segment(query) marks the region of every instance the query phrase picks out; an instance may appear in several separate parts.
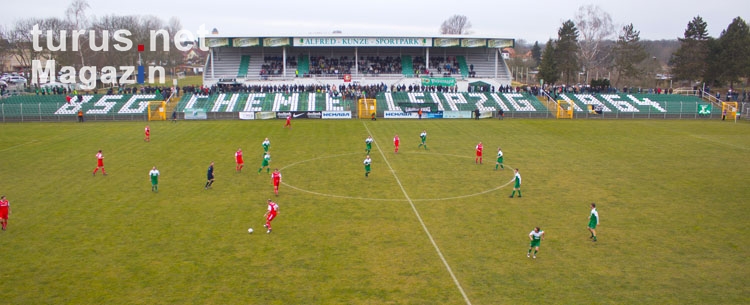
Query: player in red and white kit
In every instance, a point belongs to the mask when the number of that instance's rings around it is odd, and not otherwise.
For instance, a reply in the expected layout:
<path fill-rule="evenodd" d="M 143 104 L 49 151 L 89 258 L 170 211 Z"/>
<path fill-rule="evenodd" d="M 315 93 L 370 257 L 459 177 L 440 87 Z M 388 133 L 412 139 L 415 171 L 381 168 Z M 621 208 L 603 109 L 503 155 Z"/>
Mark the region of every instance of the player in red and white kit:
<path fill-rule="evenodd" d="M 278 169 L 279 168 L 275 169 L 271 176 L 274 188 L 274 192 L 277 197 L 279 193 L 279 186 L 281 182 L 282 176 Z"/>
<path fill-rule="evenodd" d="M 265 228 L 267 228 L 267 233 L 271 233 L 272 230 L 271 225 L 271 221 L 277 216 L 278 210 L 278 205 L 270 199 L 268 199 L 268 209 L 264 216 L 266 218 L 266 222 L 264 225 Z"/>
<path fill-rule="evenodd" d="M 4 232 L 7 228 L 8 217 L 10 213 L 10 206 L 8 201 L 5 196 L 1 196 L 0 199 L 0 221 L 2 224 L 2 229 Z"/>
<path fill-rule="evenodd" d="M 147 125 L 145 128 L 144 132 L 145 136 L 144 141 L 149 142 L 150 142 L 150 127 Z"/>
<path fill-rule="evenodd" d="M 398 153 L 400 142 L 400 140 L 398 134 L 396 134 L 393 139 L 394 144 L 395 148 L 395 153 Z"/>
<path fill-rule="evenodd" d="M 238 150 L 235 154 L 236 164 L 236 172 L 240 172 L 244 165 L 243 154 L 241 148 L 238 148 Z"/>
<path fill-rule="evenodd" d="M 475 163 L 477 163 L 482 164 L 482 158 L 483 146 L 482 142 L 479 142 L 476 147 L 476 154 Z"/>
<path fill-rule="evenodd" d="M 103 175 L 107 175 L 104 167 L 103 160 L 104 156 L 103 158 L 102 150 L 99 150 L 97 154 L 96 153 L 97 162 L 97 166 L 93 172 L 94 177 L 95 176 L 97 171 L 101 168 Z"/>
<path fill-rule="evenodd" d="M 286 124 L 285 122 L 284 128 L 289 127 L 291 130 L 291 120 L 292 116 L 290 113 L 286 119 Z"/>

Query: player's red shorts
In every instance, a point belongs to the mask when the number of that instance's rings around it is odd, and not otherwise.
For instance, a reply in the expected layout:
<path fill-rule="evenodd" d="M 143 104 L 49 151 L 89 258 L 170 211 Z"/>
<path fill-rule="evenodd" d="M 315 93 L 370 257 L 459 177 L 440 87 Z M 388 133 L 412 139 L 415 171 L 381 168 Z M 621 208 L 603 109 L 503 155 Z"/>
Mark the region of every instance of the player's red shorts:
<path fill-rule="evenodd" d="M 477 157 L 481 157 L 482 156 L 482 152 L 481 151 L 477 151 L 476 154 Z"/>
<path fill-rule="evenodd" d="M 271 213 L 267 215 L 267 221 L 269 221 L 269 222 L 273 220 L 276 216 L 276 214 L 275 213 Z"/>
<path fill-rule="evenodd" d="M 275 186 L 279 186 L 280 184 L 280 179 L 273 179 L 273 185 Z"/>
<path fill-rule="evenodd" d="M 400 142 L 398 141 L 394 142 L 395 147 L 396 146 L 399 146 Z"/>
<path fill-rule="evenodd" d="M 103 159 L 98 159 L 97 161 L 98 167 L 102 167 L 104 166 L 103 161 Z"/>
<path fill-rule="evenodd" d="M 8 209 L 6 208 L 4 209 L 0 209 L 0 219 L 8 219 Z"/>
<path fill-rule="evenodd" d="M 236 163 L 239 164 L 244 164 L 244 162 L 242 158 L 236 158 Z"/>

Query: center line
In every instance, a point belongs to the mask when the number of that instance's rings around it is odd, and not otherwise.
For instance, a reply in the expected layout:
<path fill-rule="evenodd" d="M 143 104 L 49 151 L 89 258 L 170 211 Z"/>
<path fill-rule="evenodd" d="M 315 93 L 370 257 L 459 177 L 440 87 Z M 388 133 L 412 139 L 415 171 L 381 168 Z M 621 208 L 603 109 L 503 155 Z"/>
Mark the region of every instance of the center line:
<path fill-rule="evenodd" d="M 381 150 L 377 141 L 373 141 L 375 144 L 383 159 L 393 175 L 416 216 L 429 239 L 443 263 L 454 282 L 464 299 L 467 305 L 471 305 L 471 303 L 463 289 L 441 251 L 432 236 L 421 217 L 412 200 L 406 191 L 392 167 L 385 156 L 382 149 Z M 373 135 L 364 121 L 363 124 L 369 135 Z"/>

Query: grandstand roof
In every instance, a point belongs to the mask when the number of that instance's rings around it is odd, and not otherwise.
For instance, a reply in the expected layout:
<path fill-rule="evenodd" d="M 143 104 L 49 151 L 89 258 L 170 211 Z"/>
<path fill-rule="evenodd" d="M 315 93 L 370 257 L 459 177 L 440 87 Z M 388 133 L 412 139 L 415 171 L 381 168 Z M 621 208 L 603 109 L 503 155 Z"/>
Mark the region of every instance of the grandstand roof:
<path fill-rule="evenodd" d="M 495 37 L 462 35 L 439 35 L 435 36 L 413 35 L 385 35 L 381 36 L 365 35 L 323 34 L 309 34 L 295 35 L 272 35 L 250 36 L 222 35 L 206 35 L 208 47 L 248 47 L 252 46 L 275 47 L 285 46 L 304 47 L 468 47 L 476 47 L 499 48 L 514 47 L 516 39 Z"/>

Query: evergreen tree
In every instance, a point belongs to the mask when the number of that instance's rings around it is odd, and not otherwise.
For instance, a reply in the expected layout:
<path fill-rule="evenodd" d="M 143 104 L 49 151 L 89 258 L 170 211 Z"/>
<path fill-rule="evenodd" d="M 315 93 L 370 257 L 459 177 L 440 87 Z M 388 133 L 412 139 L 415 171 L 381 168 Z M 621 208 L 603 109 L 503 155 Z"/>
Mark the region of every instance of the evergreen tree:
<path fill-rule="evenodd" d="M 724 83 L 728 83 L 731 87 L 743 77 L 750 76 L 750 29 L 745 21 L 741 17 L 736 17 L 728 27 L 727 29 L 722 32 L 718 40 L 719 50 L 718 56 L 716 63 L 721 72 L 718 75 L 718 80 Z"/>
<path fill-rule="evenodd" d="M 562 74 L 565 83 L 568 84 L 575 80 L 575 76 L 580 69 L 577 57 L 578 49 L 578 30 L 572 20 L 566 20 L 558 31 L 558 39 L 555 48 L 555 57 L 557 68 Z"/>
<path fill-rule="evenodd" d="M 680 47 L 672 56 L 670 63 L 672 67 L 673 78 L 677 80 L 686 80 L 691 81 L 701 79 L 705 79 L 708 67 L 709 46 L 711 38 L 708 35 L 707 28 L 707 24 L 700 16 L 696 16 L 688 24 L 684 34 L 684 38 L 680 38 Z"/>
<path fill-rule="evenodd" d="M 557 68 L 555 56 L 556 51 L 555 50 L 554 42 L 550 39 L 547 43 L 543 53 L 541 57 L 541 61 L 539 71 L 539 77 L 547 84 L 553 85 L 558 81 L 559 77 L 559 72 Z"/>
<path fill-rule="evenodd" d="M 539 45 L 538 41 L 535 41 L 535 42 L 531 50 L 531 54 L 533 59 L 534 59 L 536 66 L 539 66 L 541 63 L 542 51 L 540 46 Z"/>
<path fill-rule="evenodd" d="M 619 72 L 620 76 L 626 79 L 635 79 L 643 75 L 643 70 L 638 65 L 648 57 L 648 55 L 640 41 L 639 32 L 635 30 L 632 23 L 623 27 L 622 32 L 617 41 L 614 47 L 614 68 Z M 617 87 L 617 82 L 615 84 Z"/>

